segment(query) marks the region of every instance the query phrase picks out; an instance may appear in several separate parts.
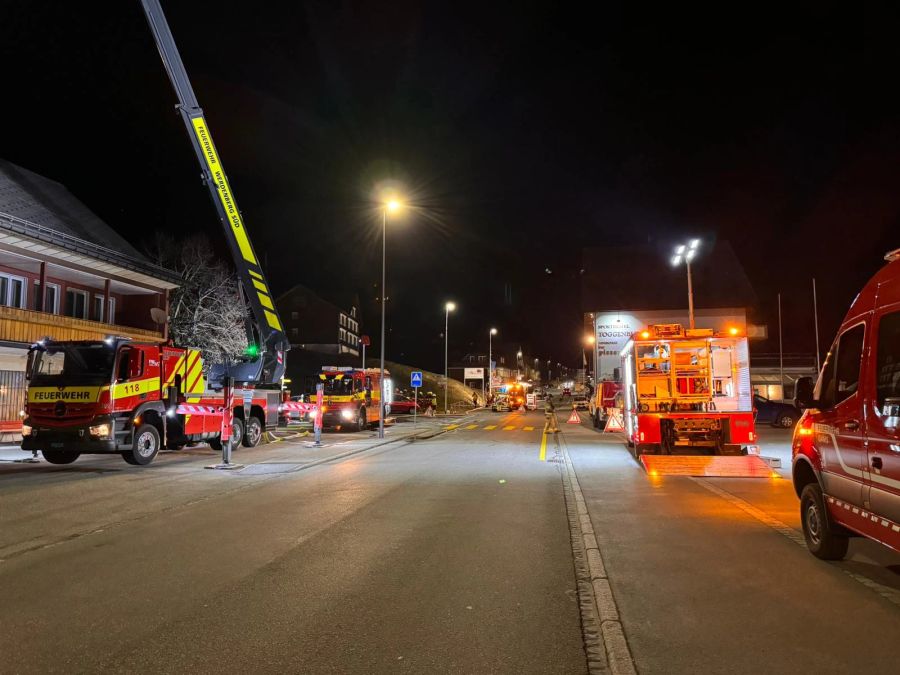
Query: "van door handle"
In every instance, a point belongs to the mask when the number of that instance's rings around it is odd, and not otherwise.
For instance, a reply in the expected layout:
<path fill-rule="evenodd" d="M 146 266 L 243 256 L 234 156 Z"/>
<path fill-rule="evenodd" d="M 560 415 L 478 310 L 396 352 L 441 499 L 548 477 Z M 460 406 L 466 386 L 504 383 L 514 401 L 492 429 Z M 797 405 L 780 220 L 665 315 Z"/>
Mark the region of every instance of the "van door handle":
<path fill-rule="evenodd" d="M 860 425 L 858 420 L 848 420 L 843 426 L 848 430 L 854 431 L 858 429 Z"/>
<path fill-rule="evenodd" d="M 877 457 L 873 457 L 871 463 L 873 468 L 880 470 L 882 469 L 883 465 L 882 459 L 883 458 L 875 456 Z"/>

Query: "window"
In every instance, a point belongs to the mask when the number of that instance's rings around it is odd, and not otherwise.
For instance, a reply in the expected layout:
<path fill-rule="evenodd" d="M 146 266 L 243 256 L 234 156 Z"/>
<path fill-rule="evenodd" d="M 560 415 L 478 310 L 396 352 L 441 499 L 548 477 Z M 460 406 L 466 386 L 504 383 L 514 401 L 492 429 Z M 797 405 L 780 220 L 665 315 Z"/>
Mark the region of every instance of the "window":
<path fill-rule="evenodd" d="M 299 318 L 299 312 L 295 311 L 293 311 L 292 310 L 291 315 L 292 320 L 298 320 Z"/>
<path fill-rule="evenodd" d="M 299 332 L 298 328 L 294 327 L 292 328 L 291 329 L 291 333 L 292 337 L 298 337 Z"/>
<path fill-rule="evenodd" d="M 49 313 L 58 314 L 59 312 L 60 286 L 56 284 L 46 283 L 44 286 L 44 302 L 41 309 L 38 302 L 40 295 L 40 282 L 36 280 L 32 297 L 32 309 Z"/>
<path fill-rule="evenodd" d="M 0 304 L 11 307 L 22 308 L 26 308 L 26 286 L 24 278 L 6 274 L 0 274 Z"/>
<path fill-rule="evenodd" d="M 883 316 L 879 320 L 876 371 L 877 402 L 879 409 L 883 406 L 887 398 L 900 398 L 900 310 Z"/>
<path fill-rule="evenodd" d="M 93 297 L 92 312 L 90 318 L 95 321 L 102 322 L 104 321 L 104 296 L 96 294 Z"/>
<path fill-rule="evenodd" d="M 67 289 L 66 294 L 66 300 L 65 315 L 75 318 L 87 318 L 88 300 L 88 292 L 76 289 Z"/>
<path fill-rule="evenodd" d="M 346 330 L 342 328 L 339 331 L 339 337 L 340 341 L 345 342 L 346 342 L 347 337 Z"/>
<path fill-rule="evenodd" d="M 823 408 L 829 408 L 844 401 L 857 391 L 859 381 L 860 365 L 864 335 L 864 324 L 859 324 L 844 332 L 838 339 L 829 354 L 823 367 L 819 399 Z"/>

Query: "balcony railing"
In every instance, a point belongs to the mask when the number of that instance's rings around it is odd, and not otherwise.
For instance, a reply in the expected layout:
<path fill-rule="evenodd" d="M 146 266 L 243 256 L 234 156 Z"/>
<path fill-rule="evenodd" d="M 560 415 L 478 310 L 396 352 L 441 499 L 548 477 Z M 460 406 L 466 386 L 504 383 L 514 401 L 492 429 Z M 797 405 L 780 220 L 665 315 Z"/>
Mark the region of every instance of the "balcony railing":
<path fill-rule="evenodd" d="M 138 340 L 162 341 L 162 332 L 123 326 L 29 310 L 0 306 L 0 340 L 31 344 L 44 337 L 49 336 L 56 340 L 97 340 L 113 334 Z"/>

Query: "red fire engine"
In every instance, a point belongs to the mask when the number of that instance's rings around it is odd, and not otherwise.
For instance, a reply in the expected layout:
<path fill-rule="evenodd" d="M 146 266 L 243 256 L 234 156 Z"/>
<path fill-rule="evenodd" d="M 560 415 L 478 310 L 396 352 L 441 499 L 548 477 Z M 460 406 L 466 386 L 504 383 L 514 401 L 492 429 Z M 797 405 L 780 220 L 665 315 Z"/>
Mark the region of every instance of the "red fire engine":
<path fill-rule="evenodd" d="M 26 416 L 23 422 L 23 449 L 43 452 L 48 462 L 62 464 L 73 462 L 81 453 L 120 453 L 130 464 L 149 465 L 161 447 L 175 448 L 204 439 L 215 448 L 229 449 L 241 441 L 248 446 L 259 444 L 264 429 L 277 423 L 281 379 L 285 371 L 285 353 L 290 346 L 271 296 L 265 276 L 249 238 L 203 112 L 198 103 L 158 0 L 142 0 L 143 9 L 179 102 L 177 108 L 183 120 L 220 221 L 223 226 L 249 313 L 245 326 L 234 329 L 246 331 L 251 345 L 244 357 L 230 363 L 212 364 L 205 370 L 198 350 L 161 344 L 138 343 L 115 337 L 94 341 L 54 341 L 49 338 L 39 341 L 29 350 Z"/>
<path fill-rule="evenodd" d="M 379 416 L 378 407 L 380 400 L 380 370 L 375 368 L 363 369 L 348 367 L 324 366 L 319 376 L 323 386 L 322 428 L 364 430 L 371 424 L 378 423 Z M 385 416 L 389 415 L 393 388 L 388 371 L 385 370 L 384 392 L 385 396 Z"/>
<path fill-rule="evenodd" d="M 626 431 L 630 446 L 635 448 L 635 454 L 741 454 L 756 451 L 749 367 L 749 352 L 747 339 L 739 328 L 730 328 L 723 334 L 707 329 L 686 329 L 679 324 L 651 325 L 634 335 L 622 352 L 626 395 L 625 411 Z"/>

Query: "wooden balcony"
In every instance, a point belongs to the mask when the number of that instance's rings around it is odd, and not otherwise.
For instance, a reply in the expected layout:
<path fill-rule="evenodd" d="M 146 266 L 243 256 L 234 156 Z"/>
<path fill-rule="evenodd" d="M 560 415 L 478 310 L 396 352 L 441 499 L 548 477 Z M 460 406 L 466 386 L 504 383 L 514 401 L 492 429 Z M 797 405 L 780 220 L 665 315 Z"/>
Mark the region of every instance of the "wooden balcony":
<path fill-rule="evenodd" d="M 80 319 L 48 313 L 0 306 L 0 340 L 31 344 L 48 335 L 56 340 L 98 340 L 112 334 L 143 341 L 162 341 L 162 332 Z"/>

